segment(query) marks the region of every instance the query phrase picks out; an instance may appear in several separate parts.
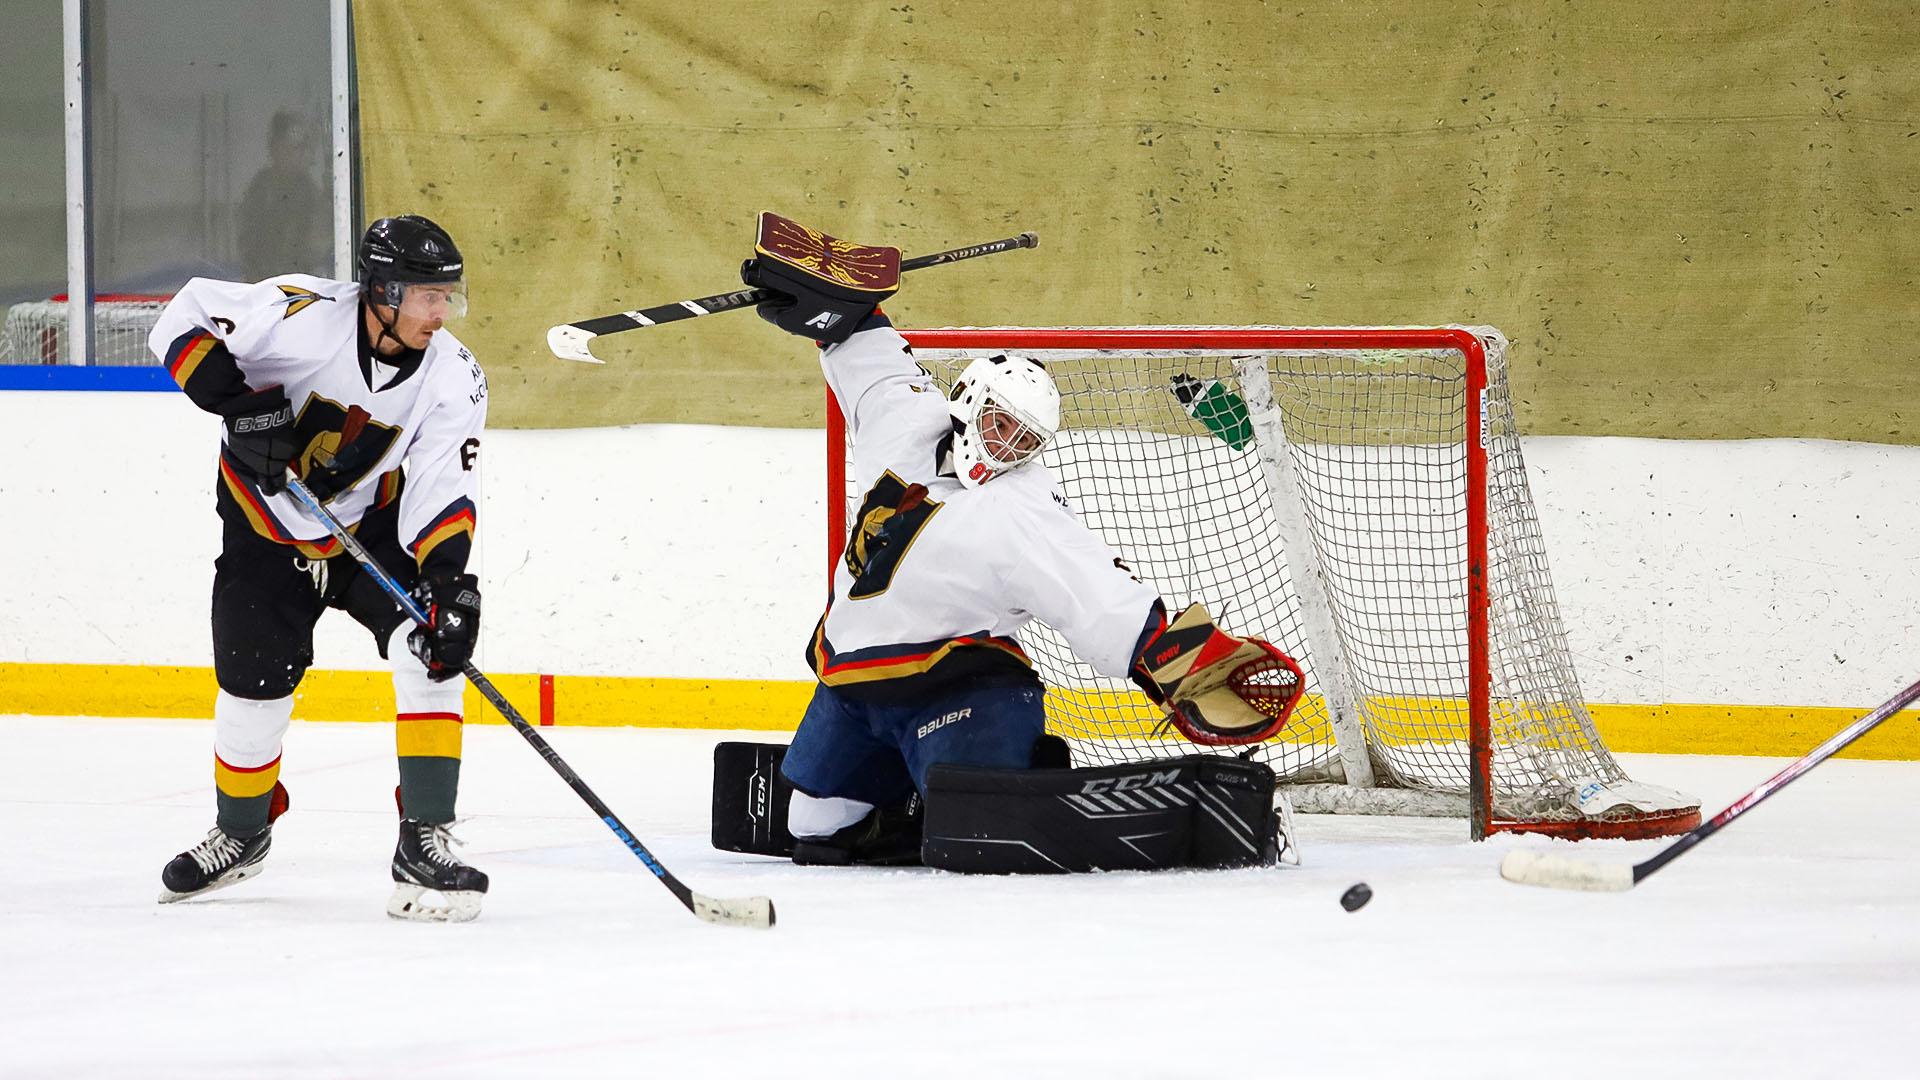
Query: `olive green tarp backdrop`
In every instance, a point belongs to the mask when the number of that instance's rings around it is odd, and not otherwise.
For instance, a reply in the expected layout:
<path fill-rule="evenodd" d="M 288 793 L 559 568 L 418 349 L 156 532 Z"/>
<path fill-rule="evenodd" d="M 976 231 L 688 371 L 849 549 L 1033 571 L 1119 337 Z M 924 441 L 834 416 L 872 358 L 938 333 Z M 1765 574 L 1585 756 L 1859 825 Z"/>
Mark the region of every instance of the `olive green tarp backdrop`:
<path fill-rule="evenodd" d="M 599 340 L 603 368 L 557 361 L 543 347 L 549 324 L 732 289 L 763 207 L 859 242 L 895 244 L 911 255 L 1036 229 L 1041 248 L 912 275 L 888 309 L 908 325 L 1195 323 L 1361 324 L 1494 323 L 1512 338 L 1518 416 L 1525 432 L 1729 438 L 1794 436 L 1916 442 L 1920 180 L 1920 19 L 1910 3 L 1351 3 L 743 2 L 362 1 L 355 6 L 367 212 L 425 212 L 449 226 L 467 254 L 475 314 L 458 329 L 490 370 L 496 425 L 563 426 L 661 422 L 818 425 L 823 399 L 810 347 L 742 312 Z"/>

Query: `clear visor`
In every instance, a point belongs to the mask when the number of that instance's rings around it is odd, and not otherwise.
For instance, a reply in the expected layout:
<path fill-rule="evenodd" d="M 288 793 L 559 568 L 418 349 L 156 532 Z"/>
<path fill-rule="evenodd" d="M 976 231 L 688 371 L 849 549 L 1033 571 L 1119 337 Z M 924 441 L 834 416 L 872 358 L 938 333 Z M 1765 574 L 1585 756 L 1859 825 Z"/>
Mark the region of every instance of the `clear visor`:
<path fill-rule="evenodd" d="M 1046 431 L 1015 410 L 989 400 L 982 405 L 976 424 L 983 454 L 995 464 L 1004 467 L 1021 463 L 1039 451 L 1047 438 Z"/>
<path fill-rule="evenodd" d="M 398 310 L 405 315 L 420 319 L 440 318 L 447 319 L 462 317 L 467 313 L 467 288 L 464 279 L 455 282 L 435 283 L 395 283 L 390 287 L 399 294 Z"/>

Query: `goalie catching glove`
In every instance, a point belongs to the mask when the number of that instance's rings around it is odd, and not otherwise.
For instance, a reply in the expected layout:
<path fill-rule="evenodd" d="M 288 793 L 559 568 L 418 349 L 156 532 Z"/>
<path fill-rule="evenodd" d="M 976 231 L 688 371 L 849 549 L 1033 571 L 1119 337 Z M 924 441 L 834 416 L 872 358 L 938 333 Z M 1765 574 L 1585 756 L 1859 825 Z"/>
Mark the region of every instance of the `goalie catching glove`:
<path fill-rule="evenodd" d="M 1135 682 L 1168 711 L 1168 720 L 1190 741 L 1203 745 L 1236 745 L 1264 741 L 1280 731 L 1302 695 L 1305 680 L 1297 662 L 1266 640 L 1229 634 L 1217 626 L 1203 604 L 1194 603 L 1158 631 L 1150 633 L 1135 663 Z"/>
<path fill-rule="evenodd" d="M 832 237 L 770 212 L 761 213 L 755 256 L 742 266 L 742 280 L 746 285 L 775 293 L 777 297 L 756 307 L 761 317 L 787 331 L 821 343 L 843 343 L 864 319 L 899 288 L 900 253 L 897 248 L 864 246 Z"/>

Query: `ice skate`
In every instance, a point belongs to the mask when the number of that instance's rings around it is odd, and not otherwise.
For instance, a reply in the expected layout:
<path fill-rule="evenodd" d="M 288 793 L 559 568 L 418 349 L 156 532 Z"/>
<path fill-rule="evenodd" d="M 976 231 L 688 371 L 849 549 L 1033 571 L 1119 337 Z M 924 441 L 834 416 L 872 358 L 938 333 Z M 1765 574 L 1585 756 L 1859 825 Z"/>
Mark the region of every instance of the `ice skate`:
<path fill-rule="evenodd" d="M 451 836 L 447 825 L 403 818 L 391 869 L 395 888 L 386 908 L 391 917 L 419 921 L 465 922 L 477 918 L 488 883 L 487 875 L 461 861 L 448 847 L 459 842 Z M 440 900 L 436 904 L 429 894 L 438 894 Z"/>
<path fill-rule="evenodd" d="M 162 873 L 163 890 L 158 899 L 162 903 L 169 903 L 220 889 L 258 875 L 270 847 L 271 824 L 251 837 L 231 836 L 216 825 L 201 843 L 178 855 L 165 866 Z"/>

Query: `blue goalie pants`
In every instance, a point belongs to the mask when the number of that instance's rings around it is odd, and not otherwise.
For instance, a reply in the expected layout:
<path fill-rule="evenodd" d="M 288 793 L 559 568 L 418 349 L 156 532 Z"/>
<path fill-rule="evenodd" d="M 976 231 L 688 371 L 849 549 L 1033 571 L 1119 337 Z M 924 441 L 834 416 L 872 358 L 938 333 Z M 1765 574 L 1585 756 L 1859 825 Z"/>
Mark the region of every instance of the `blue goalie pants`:
<path fill-rule="evenodd" d="M 819 683 L 782 764 L 782 773 L 797 790 L 819 798 L 847 798 L 883 807 L 902 800 L 916 790 L 924 795 L 928 770 L 937 763 L 1002 768 L 1026 768 L 1031 762 L 1035 742 L 1044 731 L 1043 689 L 1035 683 L 949 686 L 914 702 L 872 703 Z"/>

